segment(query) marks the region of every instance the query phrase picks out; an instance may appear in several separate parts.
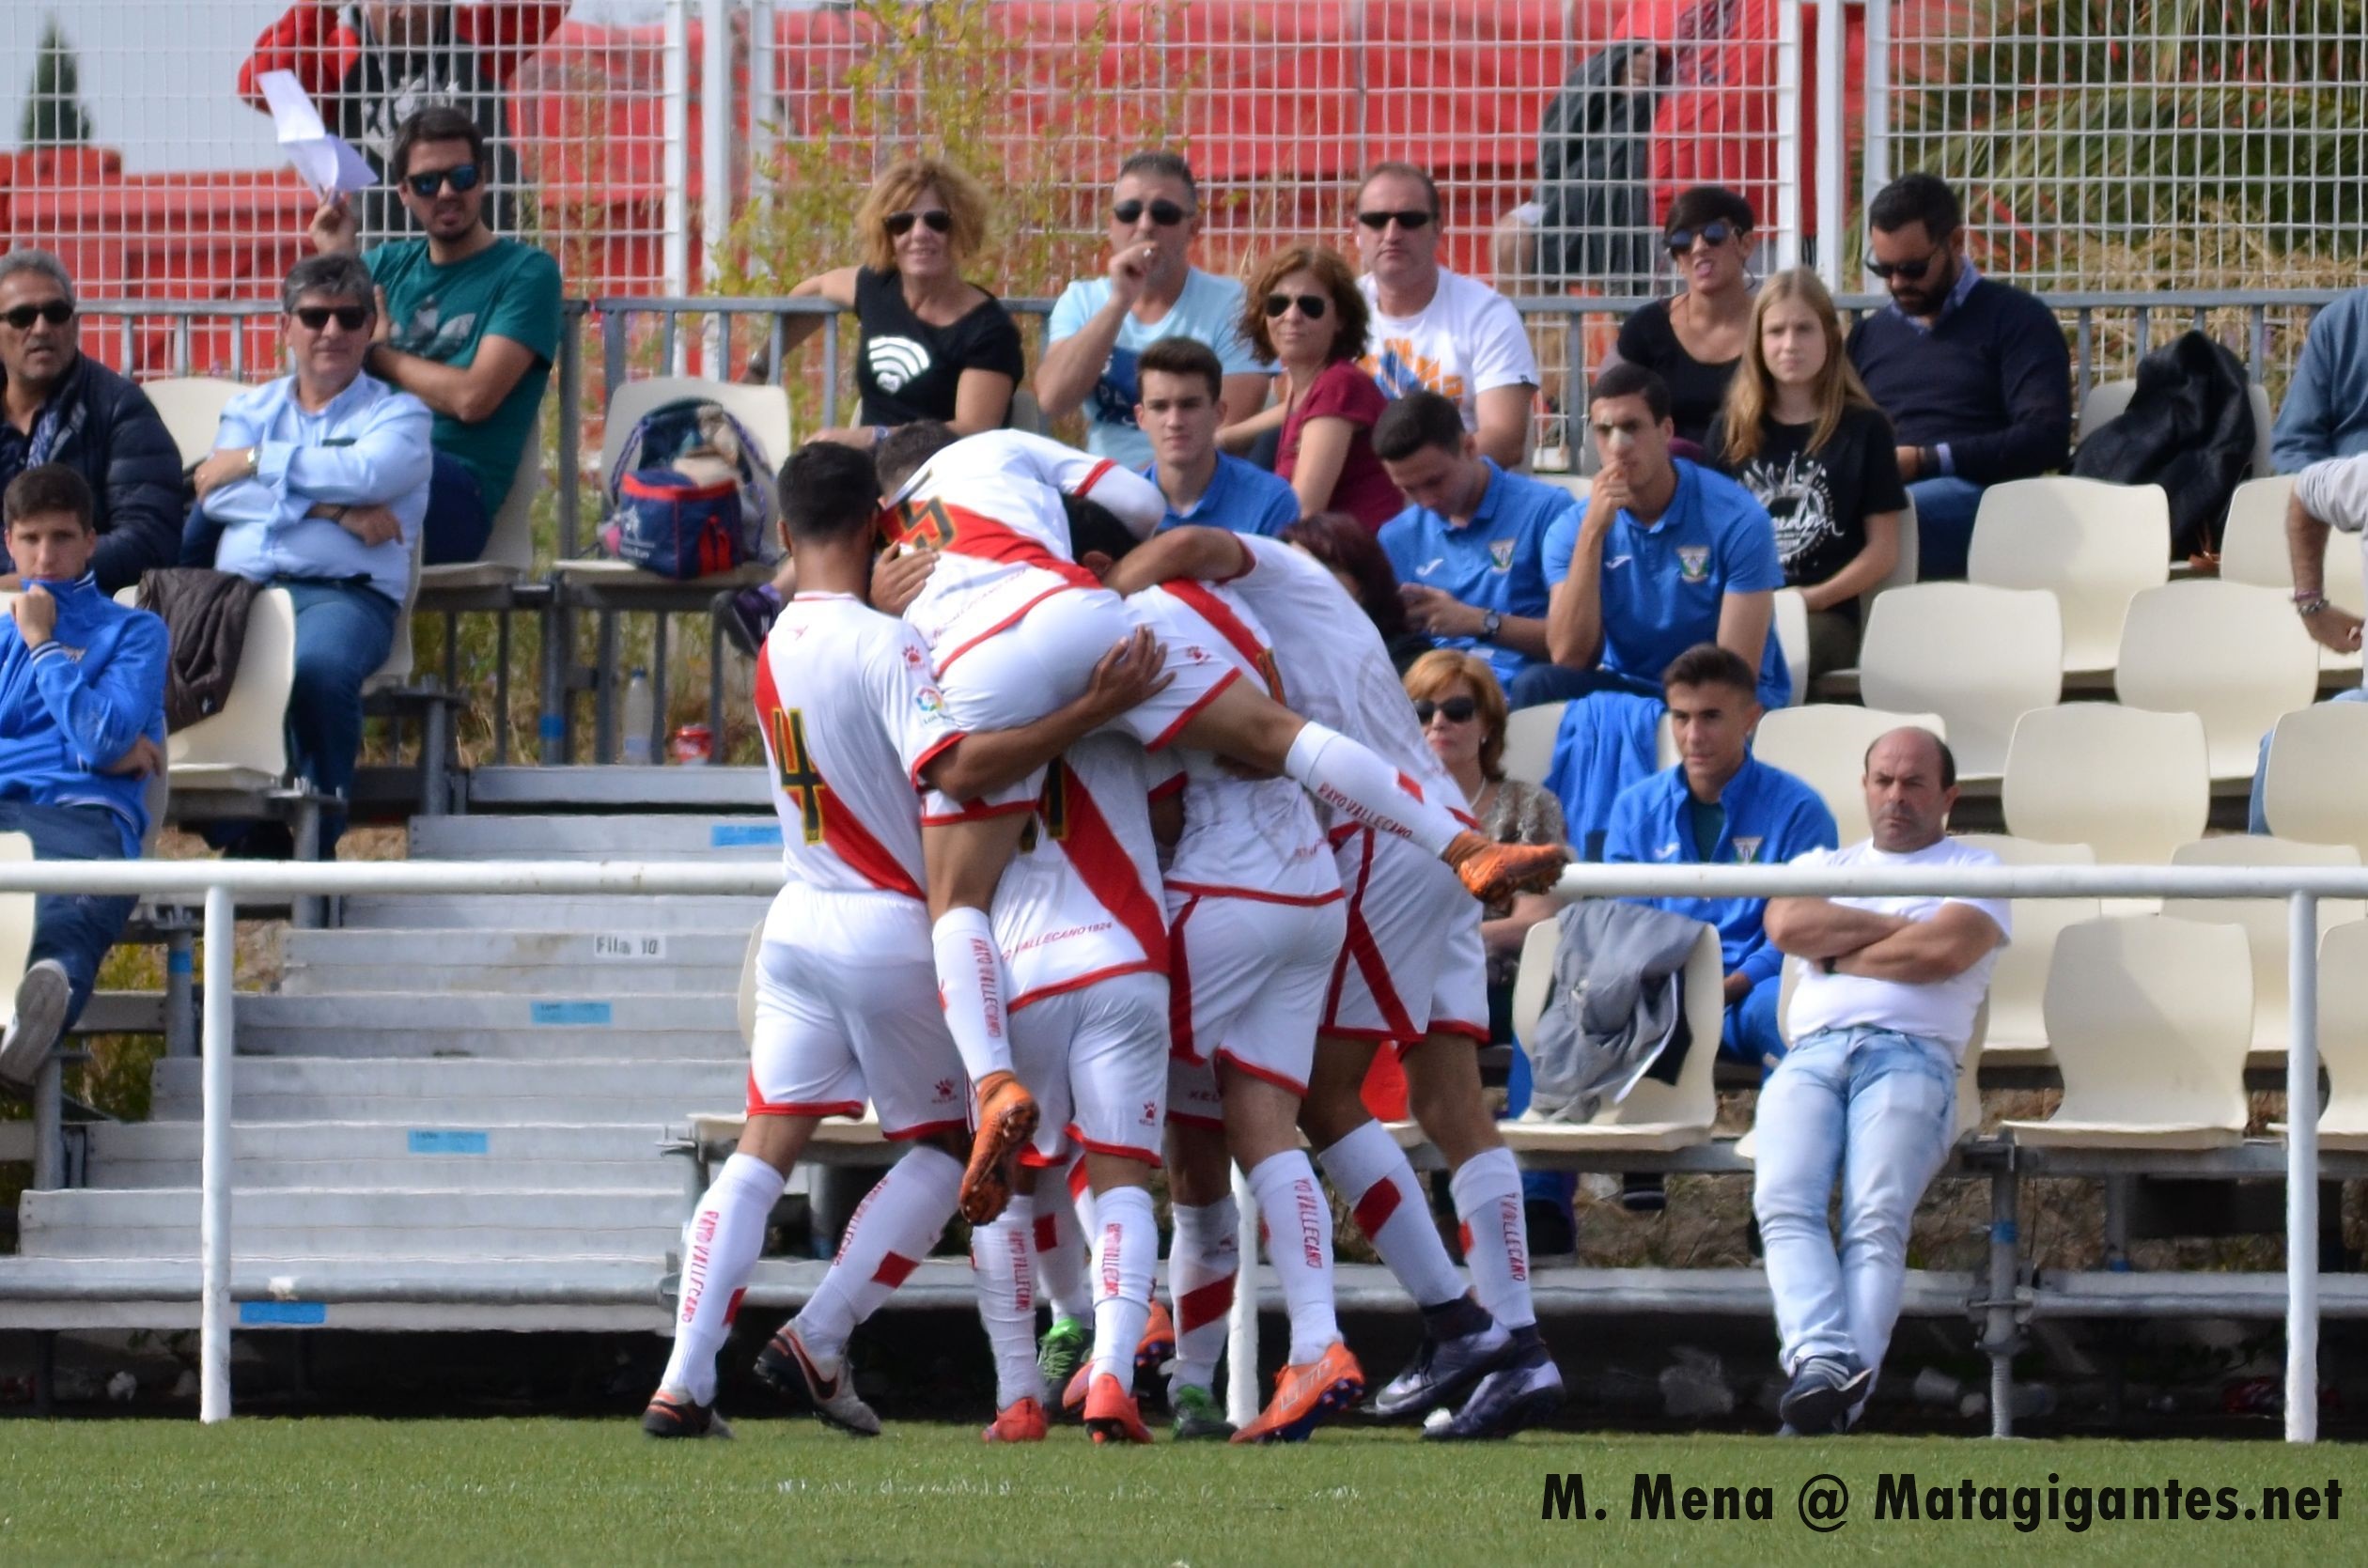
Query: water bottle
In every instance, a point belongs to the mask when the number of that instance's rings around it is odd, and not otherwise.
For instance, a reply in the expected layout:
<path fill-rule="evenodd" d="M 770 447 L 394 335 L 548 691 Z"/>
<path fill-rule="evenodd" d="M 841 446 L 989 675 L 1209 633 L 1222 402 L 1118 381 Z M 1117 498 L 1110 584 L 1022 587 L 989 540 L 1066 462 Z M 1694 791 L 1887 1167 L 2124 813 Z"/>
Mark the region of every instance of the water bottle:
<path fill-rule="evenodd" d="M 624 697 L 623 719 L 622 760 L 627 765 L 648 766 L 654 762 L 652 731 L 655 720 L 654 694 L 646 668 L 636 667 L 631 671 Z"/>

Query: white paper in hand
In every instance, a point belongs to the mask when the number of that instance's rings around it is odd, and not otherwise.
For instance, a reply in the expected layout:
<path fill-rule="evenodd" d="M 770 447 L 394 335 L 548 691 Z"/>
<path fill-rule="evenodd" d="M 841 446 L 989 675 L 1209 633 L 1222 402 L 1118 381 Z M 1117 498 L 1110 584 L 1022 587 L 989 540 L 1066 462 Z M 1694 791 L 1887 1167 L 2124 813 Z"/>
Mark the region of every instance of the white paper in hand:
<path fill-rule="evenodd" d="M 372 168 L 350 144 L 327 131 L 313 103 L 292 72 L 282 70 L 263 73 L 257 80 L 273 116 L 277 138 L 300 176 L 321 197 L 368 189 L 379 181 Z"/>

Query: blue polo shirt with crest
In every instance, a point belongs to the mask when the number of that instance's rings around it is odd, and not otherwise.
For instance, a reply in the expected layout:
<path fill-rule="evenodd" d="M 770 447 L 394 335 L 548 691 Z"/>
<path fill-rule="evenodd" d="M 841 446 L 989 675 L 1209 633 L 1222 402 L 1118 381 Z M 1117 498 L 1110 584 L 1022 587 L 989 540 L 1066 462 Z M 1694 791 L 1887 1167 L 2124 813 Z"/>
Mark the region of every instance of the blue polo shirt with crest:
<path fill-rule="evenodd" d="M 1559 488 L 1506 471 L 1485 458 L 1489 477 L 1472 519 L 1460 528 L 1427 507 L 1410 505 L 1382 527 L 1378 537 L 1400 582 L 1441 589 L 1462 603 L 1510 616 L 1544 618 L 1550 588 L 1544 571 L 1546 541 L 1556 521 L 1568 517 L 1574 540 L 1579 513 L 1575 498 Z M 1484 644 L 1472 637 L 1436 637 L 1439 647 L 1472 651 L 1489 661 L 1500 682 L 1507 684 L 1536 660 L 1511 648 Z"/>

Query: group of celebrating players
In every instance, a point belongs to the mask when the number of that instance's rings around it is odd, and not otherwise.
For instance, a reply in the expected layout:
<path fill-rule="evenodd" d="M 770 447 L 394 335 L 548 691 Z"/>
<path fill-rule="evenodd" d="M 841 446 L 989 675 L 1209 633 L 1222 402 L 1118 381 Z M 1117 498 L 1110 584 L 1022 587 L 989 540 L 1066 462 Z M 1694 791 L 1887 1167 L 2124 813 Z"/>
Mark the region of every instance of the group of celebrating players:
<path fill-rule="evenodd" d="M 1282 542 L 1196 527 L 1153 534 L 1167 507 L 1151 483 L 1105 460 L 1017 431 L 962 438 L 927 422 L 896 430 L 876 454 L 819 442 L 790 458 L 779 486 L 797 588 L 760 652 L 754 694 L 784 833 L 786 878 L 762 934 L 745 1131 L 688 1226 L 674 1347 L 643 1426 L 656 1436 L 720 1436 L 716 1360 L 786 1179 L 820 1117 L 874 1113 L 905 1153 L 855 1211 L 827 1278 L 758 1357 L 757 1374 L 851 1433 L 880 1429 L 845 1371 L 848 1341 L 962 1213 L 999 1388 L 989 1441 L 1041 1441 L 1056 1399 L 1101 1442 L 1150 1442 L 1135 1385 L 1162 1367 L 1178 1439 L 1294 1440 L 1366 1396 L 1333 1312 L 1332 1219 L 1318 1164 L 1424 1315 L 1419 1353 L 1365 1407 L 1385 1418 L 1458 1407 L 1430 1436 L 1502 1437 L 1552 1411 L 1563 1388 L 1532 1311 L 1519 1173 L 1483 1101 L 1473 1048 L 1488 1039 L 1479 901 L 1553 880 L 1563 850 L 1488 841 L 1449 804 L 1461 797 L 1431 755 L 1378 632 L 1327 567 Z M 1244 1172 L 1290 1319 L 1290 1352 L 1265 1409 L 1237 1432 L 1213 1393 L 1240 1262 L 1230 1166 Z M 1449 1164 L 1471 1285 L 1446 1250 L 1406 1156 L 1358 1096 L 1379 1048 L 1400 1051 L 1413 1114 Z M 1174 1220 L 1165 1304 L 1153 1298 L 1160 1239 L 1149 1182 L 1164 1163 Z"/>

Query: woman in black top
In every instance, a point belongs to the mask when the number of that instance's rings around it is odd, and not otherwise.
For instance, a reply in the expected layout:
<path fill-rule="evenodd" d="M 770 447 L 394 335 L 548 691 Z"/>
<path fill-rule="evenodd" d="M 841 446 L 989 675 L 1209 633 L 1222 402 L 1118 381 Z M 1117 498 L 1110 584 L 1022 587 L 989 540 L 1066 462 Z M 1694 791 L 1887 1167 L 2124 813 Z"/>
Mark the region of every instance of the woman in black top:
<path fill-rule="evenodd" d="M 1798 268 L 1768 279 L 1753 308 L 1752 332 L 1711 442 L 1711 458 L 1764 504 L 1772 518 L 1786 584 L 1800 591 L 1810 612 L 1811 670 L 1803 680 L 1856 661 L 1860 596 L 1883 582 L 1895 567 L 1908 498 L 1898 470 L 1893 427 L 1874 404 L 1846 355 L 1844 333 L 1832 299 L 1814 272 Z"/>
<path fill-rule="evenodd" d="M 1721 409 L 1749 333 L 1752 309 L 1751 283 L 1745 269 L 1755 216 L 1745 198 L 1721 187 L 1697 186 L 1685 191 L 1673 202 L 1663 241 L 1685 287 L 1676 295 L 1641 308 L 1624 322 L 1615 343 L 1618 359 L 1655 371 L 1669 388 L 1675 437 L 1701 446 Z"/>

